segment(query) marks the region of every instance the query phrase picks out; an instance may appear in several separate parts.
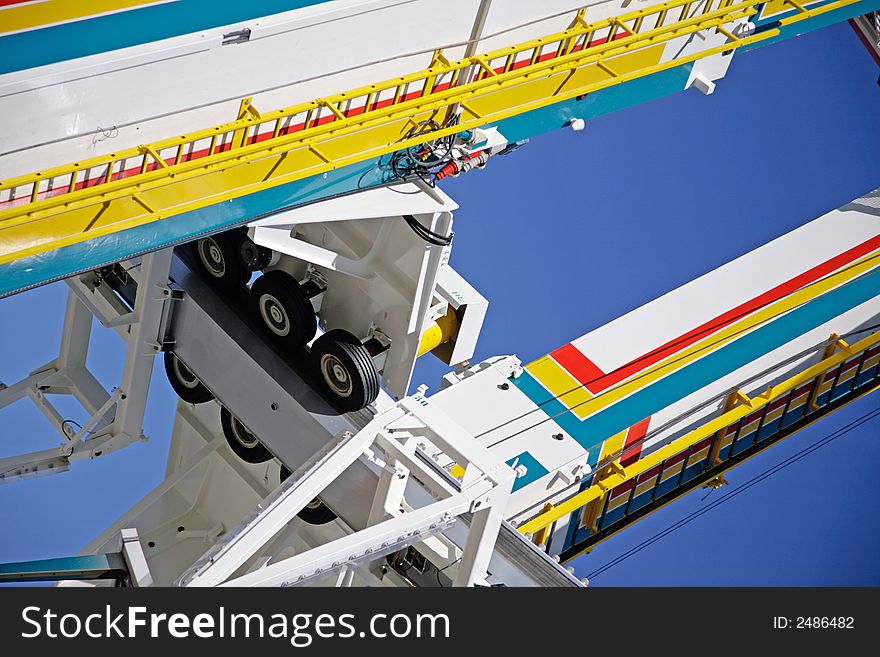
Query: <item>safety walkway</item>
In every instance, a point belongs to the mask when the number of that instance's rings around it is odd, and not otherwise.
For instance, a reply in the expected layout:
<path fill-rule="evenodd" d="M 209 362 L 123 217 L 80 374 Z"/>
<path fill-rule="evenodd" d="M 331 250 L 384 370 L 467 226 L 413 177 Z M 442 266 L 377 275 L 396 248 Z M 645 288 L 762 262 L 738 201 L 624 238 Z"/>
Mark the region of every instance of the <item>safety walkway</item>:
<path fill-rule="evenodd" d="M 586 23 L 581 9 L 569 30 L 451 63 L 438 51 L 428 69 L 395 79 L 272 112 L 261 112 L 244 98 L 236 121 L 193 133 L 0 182 L 0 265 L 160 220 L 381 156 L 466 129 L 480 126 L 777 36 L 779 29 L 765 29 L 749 36 L 737 36 L 728 29 L 734 21 L 755 15 L 762 3 L 725 0 L 675 0 L 598 22 Z M 727 37 L 724 44 L 664 60 L 665 43 L 710 29 Z M 785 1 L 798 11 L 779 22 L 786 25 L 852 4 L 858 0 L 840 0 L 809 10 L 792 0 Z"/>

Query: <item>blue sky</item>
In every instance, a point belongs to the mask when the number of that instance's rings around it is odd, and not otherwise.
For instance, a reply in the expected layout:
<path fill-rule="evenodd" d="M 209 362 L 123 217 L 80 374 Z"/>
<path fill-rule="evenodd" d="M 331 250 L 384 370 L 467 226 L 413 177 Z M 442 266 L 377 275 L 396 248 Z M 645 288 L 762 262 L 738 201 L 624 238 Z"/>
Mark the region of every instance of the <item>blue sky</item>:
<path fill-rule="evenodd" d="M 590 121 L 583 132 L 560 131 L 533 140 L 524 150 L 443 185 L 462 207 L 457 214 L 453 263 L 491 302 L 477 357 L 511 352 L 528 361 L 880 185 L 880 91 L 877 68 L 848 25 L 842 24 L 737 57 L 712 97 L 690 90 Z M 880 585 L 880 521 L 873 465 L 880 455 L 880 420 L 873 420 L 594 578 L 593 585 Z M 175 400 L 158 365 L 144 429 L 152 441 L 72 468 L 70 473 L 0 486 L 0 562 L 73 554 L 162 480 Z M 880 404 L 876 394 L 863 399 L 737 468 L 727 476 L 730 485 L 704 499 L 705 491 L 696 492 L 648 517 L 574 562 L 578 575 L 585 575 L 752 477 Z M 0 301 L 0 380 L 11 383 L 54 357 L 57 351 L 66 288 L 58 284 Z M 60 440 L 28 401 L 0 412 L 0 455 L 55 445 Z M 120 340 L 101 328 L 94 330 L 90 366 L 108 382 L 118 380 L 122 352 Z M 434 386 L 443 367 L 424 358 L 414 378 Z"/>

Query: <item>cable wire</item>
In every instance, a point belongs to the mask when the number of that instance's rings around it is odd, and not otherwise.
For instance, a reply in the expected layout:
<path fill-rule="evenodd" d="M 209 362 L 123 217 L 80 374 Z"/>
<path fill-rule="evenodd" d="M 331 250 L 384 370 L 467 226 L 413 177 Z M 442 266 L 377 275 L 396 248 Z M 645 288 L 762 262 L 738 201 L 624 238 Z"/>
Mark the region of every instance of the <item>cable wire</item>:
<path fill-rule="evenodd" d="M 454 236 L 454 232 L 450 231 L 449 235 L 442 235 L 431 230 L 422 224 L 412 215 L 403 215 L 404 220 L 417 235 L 425 241 L 436 246 L 448 246 L 452 241 Z"/>

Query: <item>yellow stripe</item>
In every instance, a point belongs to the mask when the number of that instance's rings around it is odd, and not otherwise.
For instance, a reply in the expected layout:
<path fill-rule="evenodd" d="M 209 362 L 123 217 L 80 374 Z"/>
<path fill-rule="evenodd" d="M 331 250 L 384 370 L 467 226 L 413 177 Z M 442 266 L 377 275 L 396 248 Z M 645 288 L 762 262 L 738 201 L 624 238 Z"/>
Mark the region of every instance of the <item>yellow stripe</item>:
<path fill-rule="evenodd" d="M 691 455 L 688 459 L 688 467 L 698 463 L 706 458 L 709 450 L 709 446 L 706 447 Z"/>
<path fill-rule="evenodd" d="M 575 410 L 582 419 L 616 403 L 623 398 L 722 347 L 746 332 L 802 304 L 807 302 L 877 266 L 880 262 L 880 254 L 875 252 L 858 260 L 847 269 L 836 273 L 805 288 L 801 289 L 774 303 L 761 309 L 739 322 L 733 324 L 697 343 L 682 352 L 673 355 L 646 370 L 632 379 L 595 397 Z"/>
<path fill-rule="evenodd" d="M 632 477 L 636 477 L 700 441 L 728 427 L 749 414 L 810 380 L 814 380 L 824 372 L 847 360 L 847 356 L 841 352 L 825 359 L 788 379 L 768 388 L 763 394 L 752 398 L 753 406 L 739 405 L 701 426 L 676 439 L 618 473 L 611 474 L 595 484 L 526 522 L 518 525 L 518 530 L 525 534 L 532 534 L 562 517 L 599 498 L 610 488 L 616 488 Z M 861 353 L 880 342 L 880 332 L 868 336 L 851 346 L 852 353 Z M 674 466 L 680 471 L 681 463 Z M 874 386 L 871 390 L 876 390 L 878 386 Z M 664 482 L 668 477 L 664 473 Z"/>
<path fill-rule="evenodd" d="M 96 15 L 134 8 L 152 4 L 156 4 L 156 0 L 90 0 L 86 1 L 78 0 L 47 0 L 40 3 L 21 6 L 12 6 L 0 11 L 0 34 L 19 31 L 87 18 Z"/>
<path fill-rule="evenodd" d="M 592 396 L 584 387 L 549 355 L 528 364 L 525 369 L 548 389 L 553 396 L 557 398 L 569 407 L 577 407 L 576 412 L 583 408 L 582 404 L 590 400 Z"/>
<path fill-rule="evenodd" d="M 662 476 L 661 483 L 665 482 L 669 479 L 675 476 L 679 475 L 683 465 L 683 460 L 665 468 Z"/>
<path fill-rule="evenodd" d="M 624 494 L 621 494 L 615 498 L 610 501 L 608 506 L 605 512 L 610 512 L 622 506 L 624 506 L 629 498 L 630 491 L 628 491 Z"/>
<path fill-rule="evenodd" d="M 776 36 L 778 31 L 772 30 L 661 63 L 659 59 L 665 43 L 687 34 L 712 28 L 755 13 L 756 9 L 743 2 L 665 26 L 485 79 L 479 79 L 401 103 L 246 146 L 238 144 L 231 150 L 149 172 L 0 211 L 0 264 L 177 215 L 390 153 L 425 141 L 425 137 L 407 137 L 413 126 L 429 119 L 436 119 L 457 105 L 464 109 L 459 124 L 431 132 L 432 139 L 494 122 L 706 57 Z M 473 65 L 473 57 L 443 66 L 437 65 L 415 74 L 278 111 L 263 113 L 261 119 L 248 118 L 151 145 L 156 152 L 177 148 L 197 140 L 236 131 L 236 135 L 258 124 L 283 120 L 298 113 L 341 104 L 368 94 L 375 100 L 377 92 L 437 78 L 451 70 L 464 71 Z M 111 161 L 142 157 L 135 148 L 0 183 L 0 191 L 34 184 Z M 497 51 L 493 56 L 539 48 L 549 41 L 570 38 L 597 28 L 600 22 Z M 633 12 L 633 16 L 658 12 L 656 7 Z M 600 73 L 602 61 L 607 63 L 615 74 Z M 684 6 L 687 1 L 675 0 L 660 6 Z"/>
<path fill-rule="evenodd" d="M 757 427 L 759 422 L 760 422 L 760 418 L 759 418 L 742 427 L 740 433 L 740 437 L 746 436 L 754 432 Z"/>
<path fill-rule="evenodd" d="M 613 436 L 609 437 L 602 443 L 599 463 L 615 458 L 620 457 L 628 430 L 626 429 Z"/>
<path fill-rule="evenodd" d="M 654 487 L 657 478 L 655 474 L 655 476 L 639 484 L 636 488 L 635 498 L 642 494 L 650 490 Z"/>
<path fill-rule="evenodd" d="M 841 376 L 838 380 L 838 385 L 847 381 L 853 378 L 856 372 L 857 368 L 858 367 L 854 367 L 849 370 L 843 374 Z"/>

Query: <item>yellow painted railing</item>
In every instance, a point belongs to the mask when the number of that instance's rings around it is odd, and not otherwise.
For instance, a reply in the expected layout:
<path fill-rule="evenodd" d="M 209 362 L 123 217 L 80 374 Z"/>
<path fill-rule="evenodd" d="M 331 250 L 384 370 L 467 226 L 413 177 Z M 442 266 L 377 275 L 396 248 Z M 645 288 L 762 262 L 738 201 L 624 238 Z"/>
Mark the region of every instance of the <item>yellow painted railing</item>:
<path fill-rule="evenodd" d="M 724 0 L 676 0 L 589 24 L 579 11 L 570 29 L 550 36 L 450 63 L 438 52 L 427 70 L 281 110 L 261 114 L 246 98 L 236 121 L 139 147 L 0 182 L 0 264 L 183 213 L 380 156 L 463 129 L 475 127 L 776 36 L 777 29 L 738 39 L 724 25 L 755 14 L 759 3 Z M 726 36 L 726 44 L 661 62 L 665 42 L 712 28 Z M 424 135 L 412 136 L 423 121 L 444 119 L 458 107 L 462 111 L 458 123 Z M 858 0 L 840 0 L 832 5 L 852 4 Z"/>
<path fill-rule="evenodd" d="M 738 391 L 735 405 L 727 405 L 720 415 L 626 467 L 619 465 L 620 452 L 596 466 L 601 477 L 590 487 L 551 507 L 546 507 L 534 517 L 517 525 L 520 532 L 545 539 L 547 533 L 545 530 L 558 520 L 595 503 L 609 492 L 651 470 L 666 461 L 683 453 L 709 437 L 726 435 L 734 425 L 808 382 L 815 381 L 813 396 L 830 383 L 825 377 L 828 373 L 844 363 L 866 355 L 867 351 L 880 344 L 880 331 L 850 345 L 840 342 L 829 345 L 840 350 L 774 386 L 768 387 L 762 394 L 750 398 Z M 879 354 L 871 358 L 880 358 Z"/>

